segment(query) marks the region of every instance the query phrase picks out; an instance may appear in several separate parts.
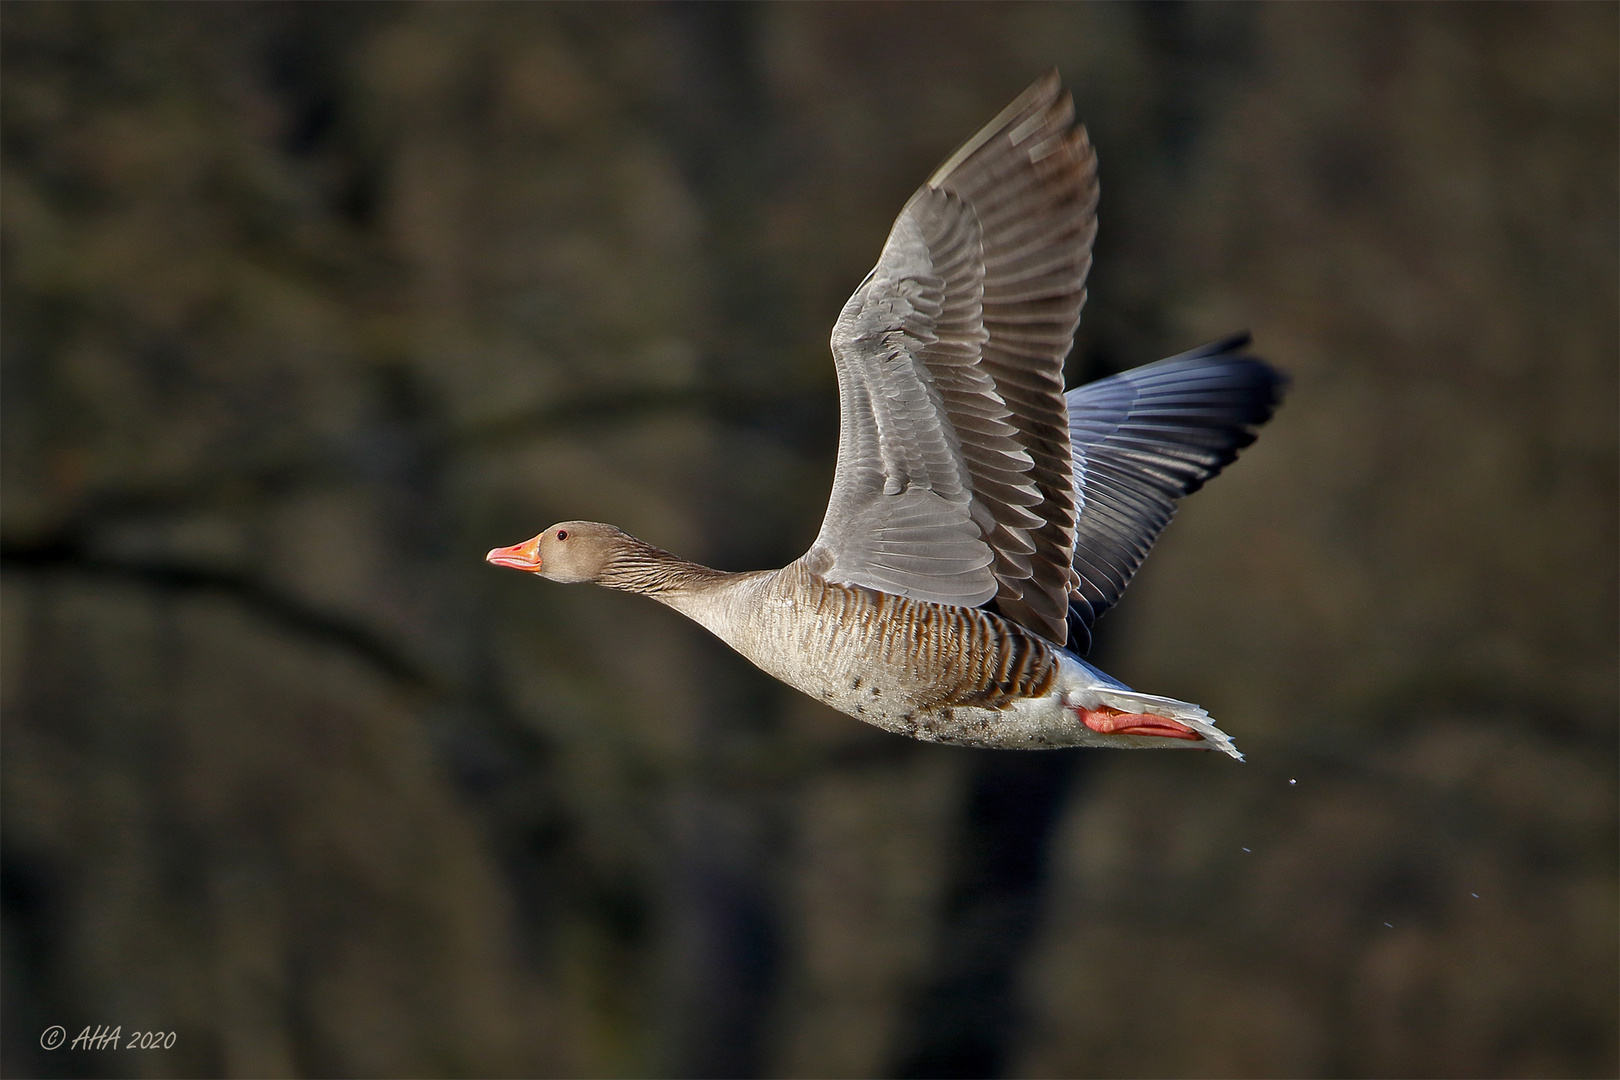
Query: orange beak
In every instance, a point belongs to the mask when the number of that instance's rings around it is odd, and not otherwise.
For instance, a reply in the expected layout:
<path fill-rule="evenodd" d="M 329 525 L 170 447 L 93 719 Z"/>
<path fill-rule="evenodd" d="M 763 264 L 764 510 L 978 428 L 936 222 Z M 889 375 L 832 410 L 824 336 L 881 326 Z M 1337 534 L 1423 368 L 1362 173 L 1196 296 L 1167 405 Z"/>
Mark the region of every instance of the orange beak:
<path fill-rule="evenodd" d="M 541 560 L 538 554 L 538 542 L 541 537 L 537 536 L 528 540 L 509 547 L 491 549 L 486 556 L 486 561 L 495 565 L 531 572 L 539 570 L 541 566 Z"/>

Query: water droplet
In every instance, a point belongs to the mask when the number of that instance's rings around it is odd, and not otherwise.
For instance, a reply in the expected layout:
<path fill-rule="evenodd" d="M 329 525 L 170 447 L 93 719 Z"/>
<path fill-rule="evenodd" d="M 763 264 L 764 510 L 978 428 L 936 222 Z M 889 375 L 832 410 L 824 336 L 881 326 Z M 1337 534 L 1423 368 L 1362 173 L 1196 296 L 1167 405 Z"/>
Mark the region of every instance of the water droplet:
<path fill-rule="evenodd" d="M 1391 923 L 1387 922 L 1384 922 L 1383 925 L 1389 928 L 1393 928 Z"/>
<path fill-rule="evenodd" d="M 1241 850 L 1247 853 L 1251 852 L 1251 849 L 1247 847 L 1242 847 L 1242 849 Z"/>
<path fill-rule="evenodd" d="M 1471 893 L 1470 895 L 1474 898 L 1479 898 L 1479 894 L 1477 893 Z"/>
<path fill-rule="evenodd" d="M 1288 782 L 1290 786 L 1294 786 L 1297 784 L 1297 780 L 1291 777 Z"/>

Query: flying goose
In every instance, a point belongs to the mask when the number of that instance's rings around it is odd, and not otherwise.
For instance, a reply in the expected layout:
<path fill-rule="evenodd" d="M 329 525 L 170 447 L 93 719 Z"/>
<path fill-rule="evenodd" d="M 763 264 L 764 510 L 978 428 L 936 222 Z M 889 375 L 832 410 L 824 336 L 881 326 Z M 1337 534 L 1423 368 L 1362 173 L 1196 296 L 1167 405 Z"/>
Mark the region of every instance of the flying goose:
<path fill-rule="evenodd" d="M 1063 368 L 1084 303 L 1098 192 L 1095 154 L 1055 71 L 1041 78 L 943 164 L 901 210 L 876 265 L 843 308 L 831 335 L 842 408 L 835 480 L 821 531 L 805 555 L 779 570 L 730 573 L 688 562 L 606 524 L 570 520 L 487 556 L 487 561 L 561 582 L 585 582 L 645 594 L 692 618 L 772 676 L 862 721 L 921 740 L 978 747 L 1033 748 L 1081 746 L 1206 748 L 1241 757 L 1228 736 L 1197 705 L 1134 691 L 1084 661 L 1094 620 L 1116 602 L 1182 498 L 1233 461 L 1277 405 L 1286 381 L 1273 367 L 1245 353 L 1245 334 L 1063 392 Z"/>

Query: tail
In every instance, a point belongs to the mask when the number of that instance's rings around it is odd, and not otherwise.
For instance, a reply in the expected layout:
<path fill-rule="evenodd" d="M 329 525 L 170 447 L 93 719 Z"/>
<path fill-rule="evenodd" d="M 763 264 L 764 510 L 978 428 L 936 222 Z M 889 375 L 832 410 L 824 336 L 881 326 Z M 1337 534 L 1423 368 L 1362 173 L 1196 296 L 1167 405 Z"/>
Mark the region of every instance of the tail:
<path fill-rule="evenodd" d="M 1092 709 L 1102 705 L 1126 713 L 1142 713 L 1165 717 L 1187 726 L 1198 733 L 1209 748 L 1217 749 L 1240 761 L 1244 759 L 1229 736 L 1212 722 L 1206 710 L 1194 704 L 1166 697 L 1138 692 L 1065 649 L 1060 654 L 1060 662 L 1069 673 L 1062 685 L 1063 698 L 1070 706 Z M 1170 747 L 1190 745 L 1170 740 L 1144 740 L 1133 745 Z"/>

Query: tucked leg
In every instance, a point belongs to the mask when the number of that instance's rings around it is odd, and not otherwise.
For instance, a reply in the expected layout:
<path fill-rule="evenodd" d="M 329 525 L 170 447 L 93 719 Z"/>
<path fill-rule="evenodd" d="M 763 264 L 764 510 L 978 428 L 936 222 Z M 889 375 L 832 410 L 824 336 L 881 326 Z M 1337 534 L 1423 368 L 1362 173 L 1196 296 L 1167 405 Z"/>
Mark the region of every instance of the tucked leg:
<path fill-rule="evenodd" d="M 1127 713 L 1105 705 L 1095 709 L 1074 708 L 1075 713 L 1088 728 L 1102 734 L 1114 734 L 1151 736 L 1202 742 L 1202 736 L 1191 728 L 1174 720 L 1153 714 L 1137 713 Z"/>

